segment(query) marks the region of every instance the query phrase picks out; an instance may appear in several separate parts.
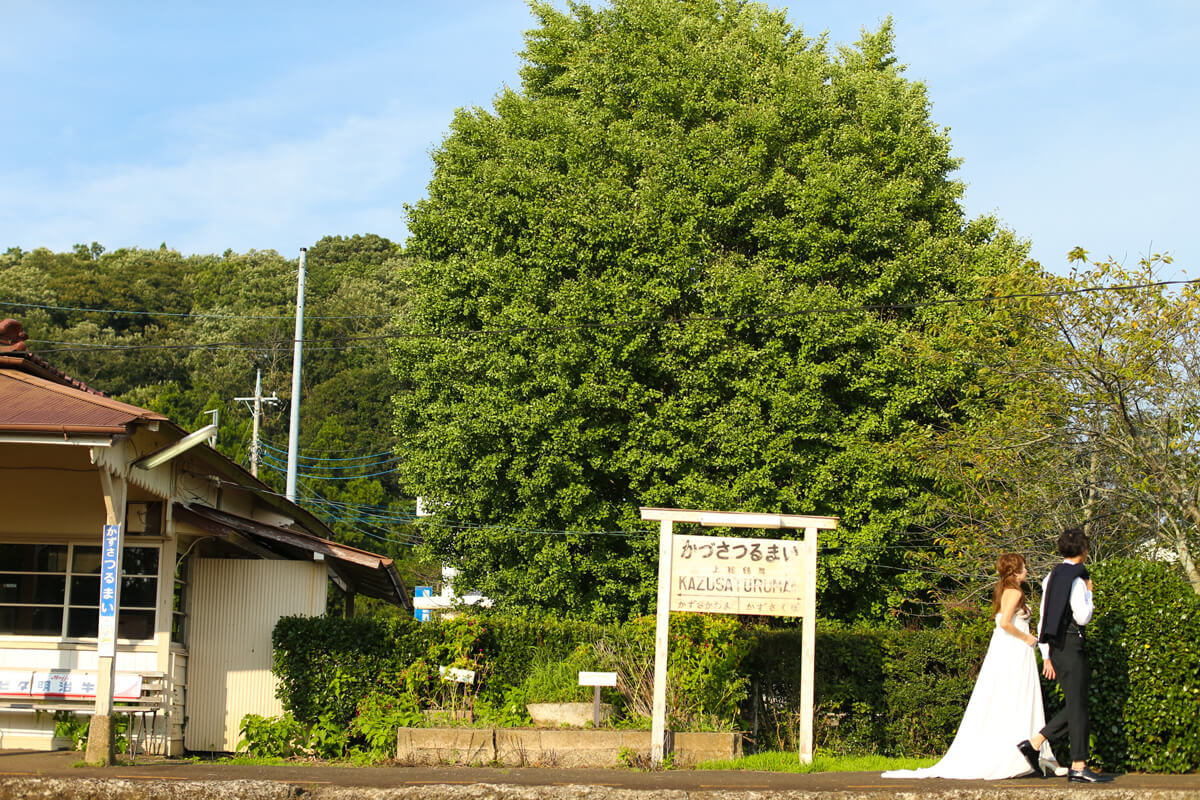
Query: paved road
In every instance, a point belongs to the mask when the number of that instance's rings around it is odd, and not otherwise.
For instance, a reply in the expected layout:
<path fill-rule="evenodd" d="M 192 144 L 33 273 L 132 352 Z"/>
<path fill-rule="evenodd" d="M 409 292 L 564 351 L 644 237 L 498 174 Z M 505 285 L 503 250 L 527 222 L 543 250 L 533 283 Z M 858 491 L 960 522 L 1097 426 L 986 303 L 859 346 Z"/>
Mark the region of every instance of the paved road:
<path fill-rule="evenodd" d="M 283 796 L 337 797 L 561 797 L 616 798 L 688 796 L 770 796 L 801 797 L 839 793 L 842 798 L 890 796 L 993 797 L 1065 797 L 1083 792 L 1114 798 L 1200 798 L 1200 774 L 1174 776 L 1131 774 L 1118 776 L 1113 783 L 1094 786 L 1069 784 L 1064 780 L 1016 779 L 998 782 L 933 780 L 882 780 L 877 773 L 822 773 L 805 775 L 765 772 L 676 770 L 647 772 L 619 769 L 500 768 L 395 766 L 365 767 L 310 765 L 257 766 L 140 758 L 133 764 L 108 768 L 76 767 L 82 754 L 65 752 L 0 751 L 0 798 L 46 796 L 49 792 L 20 794 L 13 787 L 31 787 L 33 778 L 80 785 L 79 797 L 92 796 L 97 782 L 146 787 L 173 784 L 179 796 L 188 796 L 185 786 L 224 784 L 228 789 L 221 797 L 263 797 L 276 794 L 233 789 L 245 782 L 267 783 L 296 790 Z M 143 796 L 167 796 L 154 789 Z"/>

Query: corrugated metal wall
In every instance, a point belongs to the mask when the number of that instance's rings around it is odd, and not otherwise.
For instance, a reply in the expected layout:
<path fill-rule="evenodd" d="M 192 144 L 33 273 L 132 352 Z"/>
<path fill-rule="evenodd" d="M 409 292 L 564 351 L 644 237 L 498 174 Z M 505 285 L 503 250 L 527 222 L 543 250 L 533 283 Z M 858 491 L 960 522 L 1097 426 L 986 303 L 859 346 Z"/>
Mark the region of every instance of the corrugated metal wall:
<path fill-rule="evenodd" d="M 272 659 L 271 636 L 276 620 L 285 615 L 316 615 L 324 613 L 326 600 L 326 571 L 324 563 L 269 560 L 197 559 L 193 571 L 190 651 L 186 705 L 185 748 L 196 751 L 235 751 L 240 721 L 248 712 L 268 716 L 282 714 L 281 705 L 275 697 L 276 679 L 270 672 Z"/>

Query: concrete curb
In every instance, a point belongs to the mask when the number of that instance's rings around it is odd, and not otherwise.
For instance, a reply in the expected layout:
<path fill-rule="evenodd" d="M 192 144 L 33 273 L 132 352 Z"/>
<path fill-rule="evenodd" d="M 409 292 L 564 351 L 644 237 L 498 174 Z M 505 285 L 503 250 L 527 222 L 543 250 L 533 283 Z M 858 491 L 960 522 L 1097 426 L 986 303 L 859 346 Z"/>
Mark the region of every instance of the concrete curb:
<path fill-rule="evenodd" d="M 864 791 L 747 791 L 731 790 L 627 789 L 587 785 L 529 786 L 487 784 L 455 785 L 436 784 L 387 788 L 321 786 L 299 781 L 293 783 L 243 780 L 221 781 L 182 781 L 79 778 L 13 778 L 0 780 L 0 800 L 301 800 L 527 800 L 866 800 L 931 798 L 935 800 L 1010 800 L 1014 798 L 1034 800 L 1079 800 L 1081 792 L 1086 792 L 1088 800 L 1197 800 L 1200 791 L 1135 788 L 1102 788 L 1067 786 L 1027 788 L 1003 787 L 976 789 L 921 791 L 880 789 Z"/>

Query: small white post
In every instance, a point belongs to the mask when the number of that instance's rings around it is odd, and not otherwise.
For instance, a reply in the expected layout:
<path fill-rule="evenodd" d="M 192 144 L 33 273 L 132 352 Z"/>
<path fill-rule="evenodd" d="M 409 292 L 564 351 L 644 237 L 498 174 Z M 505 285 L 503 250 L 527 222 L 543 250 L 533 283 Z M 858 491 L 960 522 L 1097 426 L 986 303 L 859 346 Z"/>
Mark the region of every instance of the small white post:
<path fill-rule="evenodd" d="M 651 762 L 658 766 L 663 762 L 665 751 L 666 688 L 669 645 L 669 626 L 673 524 L 671 520 L 665 519 L 660 522 L 658 590 L 656 613 L 655 656 L 651 746 Z"/>

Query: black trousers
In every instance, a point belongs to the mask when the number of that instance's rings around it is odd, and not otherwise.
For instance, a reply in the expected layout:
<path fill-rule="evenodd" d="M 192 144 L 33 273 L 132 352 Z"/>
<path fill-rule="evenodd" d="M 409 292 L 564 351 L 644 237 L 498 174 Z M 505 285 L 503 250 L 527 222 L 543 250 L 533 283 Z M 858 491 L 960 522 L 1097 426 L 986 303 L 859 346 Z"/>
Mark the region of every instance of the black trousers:
<path fill-rule="evenodd" d="M 1042 736 L 1052 740 L 1069 731 L 1071 761 L 1087 761 L 1089 734 L 1088 698 L 1089 693 L 1090 675 L 1083 637 L 1075 633 L 1068 633 L 1061 648 L 1051 645 L 1049 650 L 1050 658 L 1065 699 L 1065 705 L 1041 730 Z"/>

